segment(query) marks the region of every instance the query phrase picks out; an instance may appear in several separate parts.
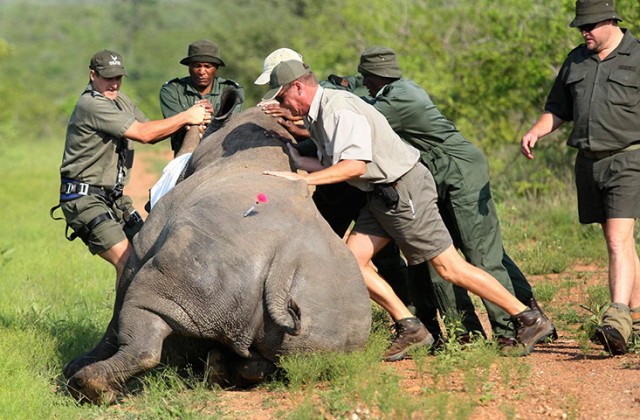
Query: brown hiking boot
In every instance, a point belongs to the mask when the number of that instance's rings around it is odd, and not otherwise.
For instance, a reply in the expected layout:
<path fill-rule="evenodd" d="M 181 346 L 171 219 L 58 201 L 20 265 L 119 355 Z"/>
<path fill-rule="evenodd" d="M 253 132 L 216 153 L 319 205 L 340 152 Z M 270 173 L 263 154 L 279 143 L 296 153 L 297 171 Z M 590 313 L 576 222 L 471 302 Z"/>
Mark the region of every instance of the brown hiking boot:
<path fill-rule="evenodd" d="M 406 355 L 410 349 L 425 346 L 431 346 L 434 342 L 434 338 L 428 331 L 418 318 L 414 317 L 399 319 L 395 324 L 396 336 L 383 356 L 383 361 L 395 361 L 402 360 Z"/>
<path fill-rule="evenodd" d="M 555 327 L 552 322 L 551 327 L 552 325 L 552 330 L 551 334 L 541 339 L 541 342 L 547 340 L 553 342 L 557 341 L 559 337 L 557 331 Z M 544 318 L 549 319 L 540 307 L 535 298 L 531 298 L 528 305 L 531 309 L 535 309 L 539 311 L 542 315 Z"/>
<path fill-rule="evenodd" d="M 530 309 L 510 317 L 516 326 L 516 339 L 522 346 L 521 351 L 517 352 L 519 356 L 525 356 L 529 354 L 533 348 L 533 346 L 545 337 L 551 334 L 552 330 L 552 324 L 547 318 L 543 316 L 539 310 L 535 309 Z"/>

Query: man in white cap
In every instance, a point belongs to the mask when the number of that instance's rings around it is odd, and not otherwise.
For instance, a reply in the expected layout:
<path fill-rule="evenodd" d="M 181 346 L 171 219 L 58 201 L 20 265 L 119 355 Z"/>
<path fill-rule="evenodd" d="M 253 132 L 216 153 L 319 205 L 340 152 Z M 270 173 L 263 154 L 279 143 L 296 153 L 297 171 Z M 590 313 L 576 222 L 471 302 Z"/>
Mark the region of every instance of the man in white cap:
<path fill-rule="evenodd" d="M 539 340 L 551 332 L 551 323 L 536 309 L 530 309 L 519 301 L 487 273 L 469 264 L 461 257 L 453 246 L 451 238 L 438 212 L 436 190 L 433 178 L 426 168 L 420 164 L 418 150 L 402 141 L 392 129 L 382 114 L 356 96 L 346 91 L 325 89 L 319 86 L 314 74 L 299 61 L 291 60 L 278 64 L 271 73 L 270 90 L 263 99 L 275 99 L 295 115 L 305 117 L 305 123 L 320 152 L 320 159 L 300 156 L 292 146 L 288 147 L 294 162 L 308 173 L 269 171 L 266 174 L 314 185 L 331 184 L 344 181 L 368 193 L 368 201 L 360 213 L 347 242 L 359 265 L 371 298 L 388 312 L 396 324 L 396 336 L 383 358 L 388 361 L 401 360 L 412 347 L 433 344 L 433 338 L 419 320 L 415 318 L 384 280 L 370 265 L 371 258 L 392 240 L 396 242 L 410 265 L 429 261 L 443 278 L 493 302 L 510 314 L 517 329 L 516 338 L 522 346 L 521 354 L 528 354 Z"/>

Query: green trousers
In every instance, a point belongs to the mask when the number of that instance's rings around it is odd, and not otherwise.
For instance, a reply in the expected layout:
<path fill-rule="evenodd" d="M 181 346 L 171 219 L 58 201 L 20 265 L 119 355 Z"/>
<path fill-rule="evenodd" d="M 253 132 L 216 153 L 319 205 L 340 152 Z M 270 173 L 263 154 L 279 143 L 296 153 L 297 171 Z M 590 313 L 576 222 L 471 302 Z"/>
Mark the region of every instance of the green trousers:
<path fill-rule="evenodd" d="M 507 291 L 513 294 L 526 305 L 533 296 L 532 288 L 521 271 L 504 251 L 496 209 L 490 192 L 488 162 L 482 153 L 473 145 L 466 143 L 451 151 L 436 150 L 432 153 L 423 153 L 423 162 L 432 173 L 438 189 L 440 212 L 457 248 L 469 263 L 483 270 L 494 277 Z M 420 275 L 410 275 L 411 299 L 419 314 L 421 308 L 427 309 L 437 307 L 443 315 L 457 313 L 462 319 L 463 325 L 469 332 L 474 331 L 484 333 L 472 302 L 466 290 L 444 281 L 430 266 L 429 270 L 419 269 Z M 489 301 L 483 300 L 494 335 L 509 338 L 514 337 L 515 333 L 508 313 Z M 424 315 L 427 319 L 433 315 L 425 312 Z M 420 286 L 420 282 L 426 281 L 427 285 Z M 429 278 L 425 280 L 427 270 Z"/>

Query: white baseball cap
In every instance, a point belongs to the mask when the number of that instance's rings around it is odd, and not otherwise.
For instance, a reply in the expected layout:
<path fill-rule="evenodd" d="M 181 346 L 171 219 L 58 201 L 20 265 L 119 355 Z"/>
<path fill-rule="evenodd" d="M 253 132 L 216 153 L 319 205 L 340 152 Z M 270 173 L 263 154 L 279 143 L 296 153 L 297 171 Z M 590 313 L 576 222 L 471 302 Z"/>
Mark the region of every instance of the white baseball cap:
<path fill-rule="evenodd" d="M 303 62 L 302 55 L 291 49 L 287 48 L 281 48 L 272 52 L 264 59 L 263 70 L 259 77 L 255 80 L 254 84 L 259 85 L 264 85 L 269 83 L 271 73 L 274 67 L 283 61 L 294 60 L 301 62 Z"/>

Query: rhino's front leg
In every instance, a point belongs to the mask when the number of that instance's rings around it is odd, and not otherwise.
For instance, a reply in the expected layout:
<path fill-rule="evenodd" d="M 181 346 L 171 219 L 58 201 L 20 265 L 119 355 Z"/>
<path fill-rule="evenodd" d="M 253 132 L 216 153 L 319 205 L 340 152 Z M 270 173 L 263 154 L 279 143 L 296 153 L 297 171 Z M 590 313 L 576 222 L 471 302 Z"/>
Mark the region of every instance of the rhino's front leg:
<path fill-rule="evenodd" d="M 114 404 L 117 397 L 121 392 L 124 385 L 129 379 L 135 375 L 153 368 L 158 365 L 161 356 L 163 341 L 173 330 L 157 315 L 142 309 L 139 309 L 130 314 L 135 321 L 131 323 L 131 318 L 122 325 L 132 325 L 132 328 L 121 328 L 118 335 L 119 349 L 112 357 L 86 366 L 78 371 L 69 379 L 67 386 L 70 393 L 80 401 L 87 400 L 96 404 L 105 403 Z"/>
<path fill-rule="evenodd" d="M 66 364 L 63 368 L 63 375 L 68 379 L 85 366 L 104 360 L 114 355 L 118 349 L 117 324 L 116 320 L 112 319 L 109 324 L 105 333 L 100 341 L 95 348 L 77 357 Z"/>

